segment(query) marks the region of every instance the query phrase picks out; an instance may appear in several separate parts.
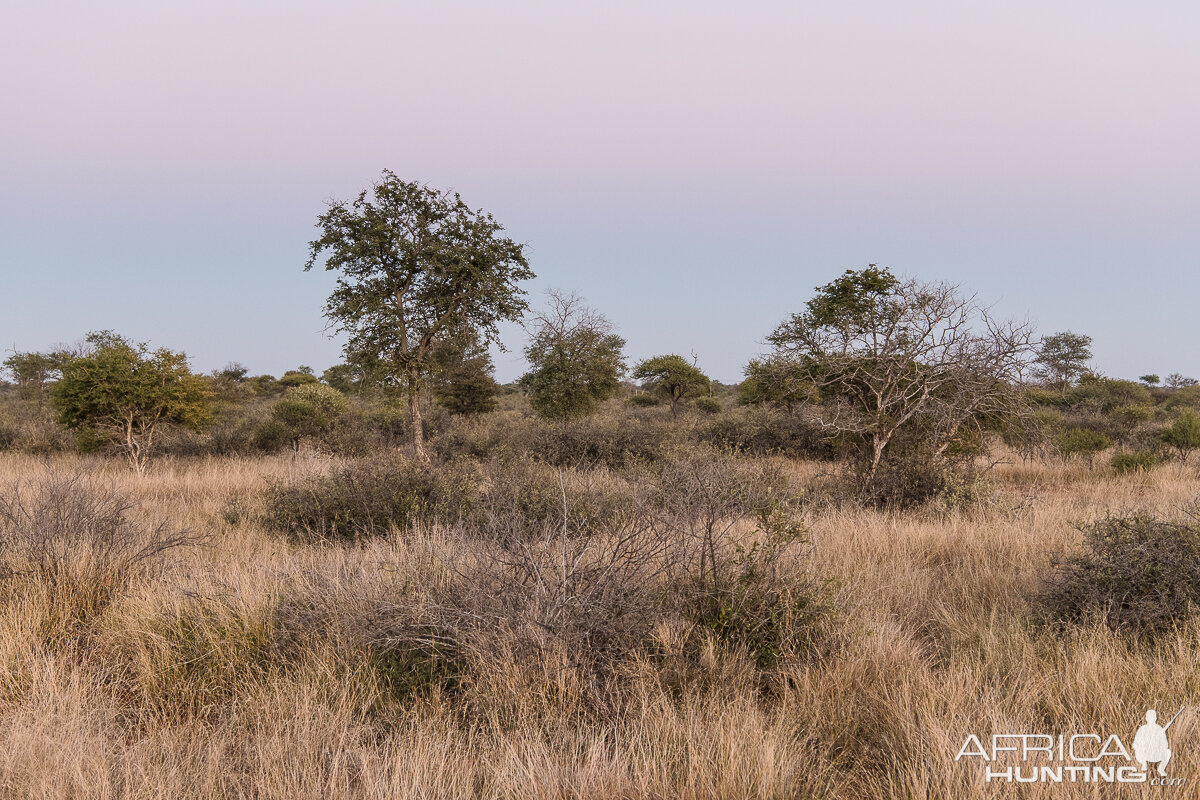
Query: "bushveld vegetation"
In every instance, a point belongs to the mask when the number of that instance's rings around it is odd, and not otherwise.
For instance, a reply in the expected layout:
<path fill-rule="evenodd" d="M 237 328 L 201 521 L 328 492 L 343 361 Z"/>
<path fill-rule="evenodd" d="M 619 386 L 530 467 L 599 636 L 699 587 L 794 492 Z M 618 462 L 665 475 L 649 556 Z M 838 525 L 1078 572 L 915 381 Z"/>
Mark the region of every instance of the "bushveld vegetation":
<path fill-rule="evenodd" d="M 235 362 L 209 375 L 193 375 L 184 356 L 102 332 L 58 353 L 12 353 L 0 402 L 0 797 L 695 797 L 987 797 L 996 789 L 954 757 L 967 733 L 1110 731 L 1128 735 L 1148 706 L 1194 705 L 1200 534 L 1192 504 L 1199 492 L 1200 389 L 1183 375 L 1117 380 L 1089 371 L 1090 339 L 1067 331 L 1038 340 L 1030 327 L 997 321 L 958 287 L 901 279 L 874 265 L 834 278 L 775 329 L 737 387 L 710 380 L 693 356 L 659 355 L 626 369 L 625 342 L 606 318 L 566 292 L 527 314 L 529 372 L 515 384 L 497 385 L 488 353 L 498 322 L 524 314 L 525 255 L 490 217 L 457 199 L 385 174 L 379 185 L 322 216 L 310 263 L 340 273 L 327 314 L 349 334 L 344 364 L 255 377 Z M 1185 715 L 1172 729 L 1173 771 L 1194 770 L 1194 721 Z M 1083 783 L 1054 788 L 1062 796 L 1094 796 Z"/>

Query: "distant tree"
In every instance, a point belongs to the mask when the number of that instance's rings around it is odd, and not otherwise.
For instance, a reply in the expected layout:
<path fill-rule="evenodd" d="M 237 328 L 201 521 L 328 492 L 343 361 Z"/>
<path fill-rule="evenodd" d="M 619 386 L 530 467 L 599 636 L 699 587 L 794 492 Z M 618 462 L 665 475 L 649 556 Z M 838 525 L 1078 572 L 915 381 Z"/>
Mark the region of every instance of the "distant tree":
<path fill-rule="evenodd" d="M 324 258 L 324 268 L 339 273 L 337 286 L 326 303 L 325 314 L 339 330 L 348 334 L 346 352 L 374 352 L 386 371 L 387 384 L 400 386 L 408 394 L 414 448 L 419 458 L 427 458 L 419 398 L 433 370 L 432 355 L 435 343 L 449 330 L 472 329 L 484 345 L 497 341 L 499 321 L 519 319 L 527 305 L 519 283 L 535 276 L 528 266 L 523 246 L 501 235 L 503 227 L 483 211 L 470 209 L 456 193 L 442 192 L 418 183 L 403 181 L 386 169 L 380 180 L 350 203 L 334 201 L 318 220 L 319 237 L 311 242 L 306 271 Z"/>
<path fill-rule="evenodd" d="M 272 419 L 282 426 L 295 454 L 299 453 L 301 442 L 307 438 L 317 438 L 327 433 L 348 408 L 348 402 L 345 396 L 335 388 L 317 383 L 297 386 L 288 390 L 272 409 Z"/>
<path fill-rule="evenodd" d="M 615 394 L 620 389 L 620 379 L 625 370 L 623 350 L 626 341 L 613 332 L 612 324 L 600 314 L 584 306 L 582 299 L 575 295 L 551 291 L 548 309 L 534 313 L 529 327 L 531 338 L 525 352 L 532 369 L 521 378 L 522 386 L 529 392 L 531 407 L 541 415 L 555 419 L 585 416 L 594 412 L 602 402 Z"/>
<path fill-rule="evenodd" d="M 318 379 L 313 373 L 311 368 L 303 366 L 295 370 L 288 370 L 279 378 L 278 383 L 287 388 L 292 388 L 305 385 L 319 383 Z"/>
<path fill-rule="evenodd" d="M 221 369 L 213 373 L 215 378 L 222 379 L 234 383 L 241 383 L 246 380 L 248 373 L 248 368 L 237 362 L 230 362 Z"/>
<path fill-rule="evenodd" d="M 670 407 L 673 416 L 677 416 L 679 406 L 683 401 L 695 398 L 707 393 L 711 390 L 711 381 L 701 370 L 681 356 L 674 354 L 657 356 L 643 361 L 636 365 L 632 373 L 632 377 L 642 382 L 642 387 L 666 400 Z"/>
<path fill-rule="evenodd" d="M 988 427 L 998 425 L 1025 411 L 1024 398 L 1016 386 L 1033 350 L 1028 326 L 994 321 L 976 301 L 949 284 L 901 281 L 886 270 L 872 265 L 860 271 L 847 270 L 841 278 L 819 288 L 804 310 L 783 323 L 767 338 L 777 349 L 775 357 L 792 361 L 799 380 L 812 386 L 820 401 L 811 406 L 815 422 L 836 438 L 855 437 L 865 444 L 860 471 L 865 486 L 870 487 L 894 440 L 918 440 L 924 449 L 918 459 L 923 463 L 942 456 L 965 436 L 982 435 Z"/>
<path fill-rule="evenodd" d="M 18 388 L 18 395 L 22 398 L 36 403 L 39 409 L 43 408 L 45 402 L 47 385 L 59 376 L 65 353 L 61 352 L 44 353 L 15 351 L 1 364 L 13 378 Z"/>
<path fill-rule="evenodd" d="M 1177 452 L 1181 461 L 1186 463 L 1192 452 L 1200 447 L 1200 415 L 1194 409 L 1184 409 L 1169 427 L 1162 434 L 1163 441 Z"/>
<path fill-rule="evenodd" d="M 1187 388 L 1198 384 L 1197 380 L 1183 375 L 1179 373 L 1173 373 L 1167 376 L 1166 383 L 1167 387 L 1173 389 Z"/>
<path fill-rule="evenodd" d="M 51 388 L 51 397 L 62 425 L 100 436 L 123 450 L 134 470 L 140 474 L 144 472 L 153 449 L 155 434 L 164 422 L 194 429 L 202 428 L 210 420 L 209 391 L 205 379 L 189 371 L 186 354 L 162 348 L 151 351 L 146 343 L 136 344 L 110 331 L 90 333 L 81 352 L 67 357 L 62 364 L 62 378 Z"/>
<path fill-rule="evenodd" d="M 767 403 L 782 407 L 789 411 L 798 404 L 816 399 L 816 386 L 807 378 L 805 369 L 792 358 L 773 355 L 764 358 L 752 359 L 743 370 L 745 378 L 738 387 L 738 404 L 743 405 L 757 405 Z"/>
<path fill-rule="evenodd" d="M 478 340 L 473 331 L 468 329 L 456 333 L 438 342 L 433 351 L 432 360 L 435 366 L 431 382 L 434 401 L 455 415 L 471 415 L 485 413 L 495 410 L 498 406 L 497 396 L 501 393 L 500 387 L 493 377 L 493 363 L 487 347 Z"/>
<path fill-rule="evenodd" d="M 1038 377 L 1065 391 L 1070 385 L 1087 371 L 1087 365 L 1092 357 L 1092 337 L 1067 331 L 1057 333 L 1043 339 L 1037 354 Z"/>
<path fill-rule="evenodd" d="M 1139 381 L 1149 387 L 1157 386 L 1160 382 L 1160 377 L 1156 374 L 1147 374 L 1139 377 Z"/>

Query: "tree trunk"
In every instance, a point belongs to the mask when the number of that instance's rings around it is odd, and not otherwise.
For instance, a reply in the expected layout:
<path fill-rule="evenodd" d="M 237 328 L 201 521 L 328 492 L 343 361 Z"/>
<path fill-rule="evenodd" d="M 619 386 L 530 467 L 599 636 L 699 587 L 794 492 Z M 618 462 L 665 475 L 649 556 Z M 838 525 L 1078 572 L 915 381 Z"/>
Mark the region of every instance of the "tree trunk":
<path fill-rule="evenodd" d="M 415 370 L 411 370 L 409 378 L 409 401 L 412 426 L 413 445 L 418 458 L 424 461 L 429 461 L 424 444 L 424 433 L 420 405 L 419 375 Z"/>

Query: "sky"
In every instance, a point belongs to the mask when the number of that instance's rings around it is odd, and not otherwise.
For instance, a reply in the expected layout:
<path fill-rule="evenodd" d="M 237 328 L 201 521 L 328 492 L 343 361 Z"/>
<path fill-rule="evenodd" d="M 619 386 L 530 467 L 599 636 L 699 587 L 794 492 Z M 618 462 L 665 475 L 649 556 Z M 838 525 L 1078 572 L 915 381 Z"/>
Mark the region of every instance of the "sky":
<path fill-rule="evenodd" d="M 258 375 L 311 364 L 318 372 L 339 360 L 341 342 L 327 336 L 321 310 L 334 278 L 302 269 L 317 217 L 330 199 L 350 199 L 388 167 L 402 177 L 458 191 L 469 205 L 490 211 L 527 250 L 536 279 L 527 286 L 536 305 L 548 287 L 577 292 L 616 324 L 632 361 L 668 351 L 690 355 L 713 377 L 733 383 L 773 328 L 843 270 L 878 263 L 906 276 L 958 283 L 1003 316 L 1032 320 L 1042 334 L 1071 329 L 1094 337 L 1095 368 L 1119 377 L 1179 372 L 1200 377 L 1200 47 L 1200 5 L 1194 2 L 839 0 L 827 2 L 471 2 L 255 1 L 0 2 L 0 349 L 41 350 L 101 328 L 187 352 L 198 371 L 240 361 Z M 502 382 L 521 374 L 524 332 L 509 324 L 496 368 Z"/>

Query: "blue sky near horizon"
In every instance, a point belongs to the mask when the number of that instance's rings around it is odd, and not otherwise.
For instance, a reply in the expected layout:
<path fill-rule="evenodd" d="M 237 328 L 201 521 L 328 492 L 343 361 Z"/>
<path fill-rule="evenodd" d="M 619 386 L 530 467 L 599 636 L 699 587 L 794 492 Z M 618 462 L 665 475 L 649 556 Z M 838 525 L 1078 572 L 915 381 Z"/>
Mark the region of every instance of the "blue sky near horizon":
<path fill-rule="evenodd" d="M 1006 316 L 1031 319 L 1043 333 L 1073 329 L 1095 337 L 1096 367 L 1112 375 L 1200 373 L 1195 306 L 1200 290 L 1200 77 L 1200 5 L 1181 2 L 944 2 L 658 3 L 426 2 L 141 2 L 0 4 L 0 303 L 0 349 L 42 349 L 103 327 L 187 351 L 204 372 L 234 360 L 274 375 L 304 362 L 320 371 L 340 357 L 319 313 L 331 276 L 300 271 L 325 199 L 350 197 L 387 167 L 404 177 L 456 189 L 530 246 L 532 301 L 548 286 L 577 291 L 617 324 L 632 360 L 663 352 L 695 353 L 712 376 L 732 382 L 772 328 L 841 270 L 876 262 L 905 275 L 960 283 Z M 522 332 L 508 325 L 497 376 L 506 381 L 521 373 Z"/>

